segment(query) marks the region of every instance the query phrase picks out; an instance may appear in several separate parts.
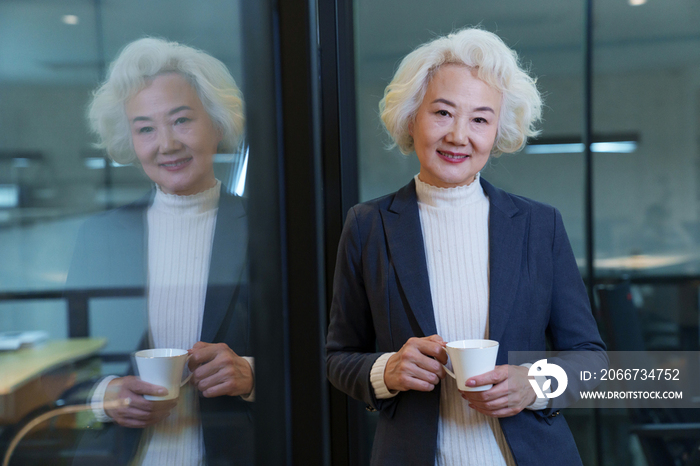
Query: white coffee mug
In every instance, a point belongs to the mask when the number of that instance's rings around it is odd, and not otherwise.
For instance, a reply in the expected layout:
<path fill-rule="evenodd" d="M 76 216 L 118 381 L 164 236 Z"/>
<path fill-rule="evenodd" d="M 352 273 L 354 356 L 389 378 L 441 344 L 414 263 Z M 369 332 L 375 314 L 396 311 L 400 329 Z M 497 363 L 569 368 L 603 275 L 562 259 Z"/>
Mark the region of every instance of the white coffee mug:
<path fill-rule="evenodd" d="M 448 374 L 456 380 L 459 390 L 466 391 L 484 391 L 492 388 L 491 384 L 474 387 L 467 387 L 466 384 L 467 379 L 494 370 L 498 352 L 499 342 L 491 340 L 476 339 L 472 340 L 460 340 L 447 343 L 446 350 L 453 367 L 454 373 L 444 366 Z"/>
<path fill-rule="evenodd" d="M 168 390 L 168 394 L 164 396 L 143 395 L 146 400 L 158 401 L 174 399 L 178 397 L 180 388 L 188 382 L 192 374 L 191 373 L 182 381 L 183 370 L 190 357 L 186 350 L 178 349 L 149 349 L 136 352 L 135 357 L 137 366 L 141 380 L 151 384 L 163 387 Z"/>

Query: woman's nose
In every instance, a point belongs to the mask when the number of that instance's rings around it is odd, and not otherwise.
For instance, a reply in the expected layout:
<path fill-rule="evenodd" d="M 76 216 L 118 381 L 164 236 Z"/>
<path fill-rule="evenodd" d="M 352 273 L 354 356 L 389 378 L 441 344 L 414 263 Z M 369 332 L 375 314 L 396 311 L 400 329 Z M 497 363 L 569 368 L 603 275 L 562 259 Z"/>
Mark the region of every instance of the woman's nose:
<path fill-rule="evenodd" d="M 178 150 L 181 148 L 181 144 L 177 137 L 174 133 L 172 129 L 167 127 L 160 131 L 159 138 L 159 149 L 161 153 L 170 153 Z"/>
<path fill-rule="evenodd" d="M 469 140 L 469 130 L 467 122 L 455 121 L 447 135 L 447 141 L 455 145 L 463 146 L 468 144 Z"/>

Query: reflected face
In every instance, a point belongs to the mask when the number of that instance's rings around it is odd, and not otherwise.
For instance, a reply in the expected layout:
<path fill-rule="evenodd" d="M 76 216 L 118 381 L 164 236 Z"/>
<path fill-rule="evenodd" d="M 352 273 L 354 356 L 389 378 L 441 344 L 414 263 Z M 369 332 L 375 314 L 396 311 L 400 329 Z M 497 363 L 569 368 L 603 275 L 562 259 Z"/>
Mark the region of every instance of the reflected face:
<path fill-rule="evenodd" d="M 477 173 L 482 170 L 488 160 L 496 137 L 502 99 L 501 93 L 476 77 L 476 73 L 461 65 L 448 64 L 440 67 L 429 82 L 424 99 L 418 109 L 414 120 L 409 126 L 409 131 L 414 141 L 415 150 L 421 165 L 419 176 L 420 180 L 433 186 L 446 188 L 467 185 L 473 181 Z"/>
<path fill-rule="evenodd" d="M 221 140 L 221 136 L 203 106 L 195 90 L 186 79 L 174 72 L 157 76 L 144 88 L 126 103 L 126 113 L 130 124 L 134 150 L 147 176 L 169 194 L 188 195 L 204 191 L 214 186 L 216 182 L 213 167 L 213 157 Z"/>

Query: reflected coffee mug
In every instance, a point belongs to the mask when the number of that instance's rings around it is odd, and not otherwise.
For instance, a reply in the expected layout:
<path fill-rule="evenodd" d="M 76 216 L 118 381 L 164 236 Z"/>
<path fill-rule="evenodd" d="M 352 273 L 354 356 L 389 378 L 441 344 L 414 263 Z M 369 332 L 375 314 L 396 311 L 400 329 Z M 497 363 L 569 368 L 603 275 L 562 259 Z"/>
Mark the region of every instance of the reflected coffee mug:
<path fill-rule="evenodd" d="M 475 387 L 467 387 L 466 384 L 467 379 L 494 370 L 499 346 L 499 342 L 491 340 L 475 339 L 473 340 L 460 340 L 447 343 L 447 345 L 445 349 L 452 363 L 454 373 L 444 366 L 448 374 L 456 380 L 459 390 L 466 391 L 484 391 L 492 388 L 491 384 Z"/>
<path fill-rule="evenodd" d="M 164 396 L 143 395 L 146 400 L 158 401 L 174 399 L 178 397 L 180 388 L 190 380 L 191 373 L 182 381 L 183 370 L 190 357 L 186 350 L 178 349 L 149 349 L 136 352 L 135 357 L 138 370 L 141 380 L 154 385 L 162 386 L 168 390 L 168 394 Z"/>

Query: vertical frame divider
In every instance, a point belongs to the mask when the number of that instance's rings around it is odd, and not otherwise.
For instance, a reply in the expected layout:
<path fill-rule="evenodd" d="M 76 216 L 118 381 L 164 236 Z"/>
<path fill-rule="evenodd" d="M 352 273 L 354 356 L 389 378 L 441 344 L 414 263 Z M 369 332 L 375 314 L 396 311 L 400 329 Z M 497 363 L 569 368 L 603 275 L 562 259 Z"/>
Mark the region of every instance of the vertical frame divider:
<path fill-rule="evenodd" d="M 594 27 L 593 0 L 584 0 L 584 79 L 583 134 L 585 174 L 585 195 L 584 199 L 585 205 L 584 212 L 586 245 L 585 243 L 586 265 L 586 283 L 591 309 L 595 309 L 594 291 L 595 283 L 595 266 L 594 192 L 593 155 L 591 145 L 593 141 L 593 53 L 593 31 Z M 594 428 L 596 460 L 598 465 L 604 465 L 604 454 L 602 446 L 603 439 L 601 414 L 599 409 L 593 409 L 593 421 Z"/>
<path fill-rule="evenodd" d="M 357 132 L 356 109 L 353 0 L 318 1 L 322 113 L 323 119 L 322 134 L 325 212 L 326 270 L 326 281 L 327 313 L 330 309 L 337 247 L 347 211 L 358 202 Z M 358 466 L 365 463 L 364 459 L 370 456 L 365 450 L 366 423 L 363 405 L 328 384 L 330 407 L 331 437 L 331 463 L 335 466 Z"/>
<path fill-rule="evenodd" d="M 249 174 L 250 282 L 251 335 L 256 363 L 255 441 L 256 465 L 329 464 L 329 418 L 324 346 L 326 323 L 323 187 L 321 151 L 317 21 L 316 1 L 257 0 L 242 3 L 244 77 L 250 150 Z"/>

